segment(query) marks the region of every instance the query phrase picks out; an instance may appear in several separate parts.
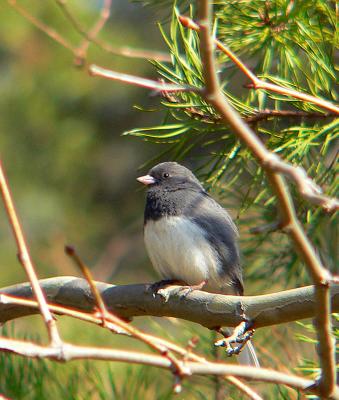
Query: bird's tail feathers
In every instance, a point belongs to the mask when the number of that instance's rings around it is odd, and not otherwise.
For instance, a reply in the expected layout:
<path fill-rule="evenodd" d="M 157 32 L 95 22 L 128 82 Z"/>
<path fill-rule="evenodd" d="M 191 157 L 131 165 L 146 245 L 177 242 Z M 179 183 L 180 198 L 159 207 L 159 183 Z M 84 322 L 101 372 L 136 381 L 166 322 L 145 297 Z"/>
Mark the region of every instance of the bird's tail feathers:
<path fill-rule="evenodd" d="M 250 341 L 248 341 L 245 347 L 238 356 L 238 360 L 241 365 L 246 365 L 250 366 L 261 367 L 260 366 L 254 347 Z"/>

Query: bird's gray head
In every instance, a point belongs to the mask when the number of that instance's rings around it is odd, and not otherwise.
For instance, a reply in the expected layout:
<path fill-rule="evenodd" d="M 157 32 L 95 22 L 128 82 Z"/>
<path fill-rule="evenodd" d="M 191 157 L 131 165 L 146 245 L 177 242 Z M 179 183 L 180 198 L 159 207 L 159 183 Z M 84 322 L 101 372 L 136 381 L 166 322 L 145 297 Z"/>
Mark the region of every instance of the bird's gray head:
<path fill-rule="evenodd" d="M 170 190 L 181 189 L 194 189 L 203 190 L 203 188 L 199 181 L 191 171 L 187 168 L 175 162 L 165 162 L 159 164 L 155 166 L 149 171 L 147 175 L 137 178 L 138 181 L 152 188 L 158 188 Z"/>

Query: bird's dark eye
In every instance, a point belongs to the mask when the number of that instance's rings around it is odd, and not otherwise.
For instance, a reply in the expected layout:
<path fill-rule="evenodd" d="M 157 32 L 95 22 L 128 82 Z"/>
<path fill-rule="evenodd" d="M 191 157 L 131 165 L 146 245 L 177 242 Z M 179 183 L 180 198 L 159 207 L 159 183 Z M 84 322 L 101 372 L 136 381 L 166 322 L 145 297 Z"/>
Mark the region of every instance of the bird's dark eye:
<path fill-rule="evenodd" d="M 165 173 L 167 172 L 163 173 L 163 177 L 166 178 L 170 177 L 169 176 L 169 173 Z"/>

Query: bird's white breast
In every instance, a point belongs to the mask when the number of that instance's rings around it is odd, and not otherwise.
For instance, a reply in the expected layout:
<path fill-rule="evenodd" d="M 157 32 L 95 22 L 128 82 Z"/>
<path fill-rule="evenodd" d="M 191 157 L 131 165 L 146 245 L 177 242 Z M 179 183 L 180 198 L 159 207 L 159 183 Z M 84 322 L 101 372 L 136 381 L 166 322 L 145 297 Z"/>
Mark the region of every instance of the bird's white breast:
<path fill-rule="evenodd" d="M 155 221 L 149 220 L 145 226 L 144 235 L 145 243 L 149 256 L 154 267 L 164 279 L 175 279 L 182 280 L 189 285 L 199 284 L 204 280 L 208 280 L 210 284 L 217 285 L 219 280 L 218 275 L 218 269 L 220 272 L 220 267 L 217 254 L 206 238 L 202 229 L 196 224 L 188 219 L 183 217 L 164 217 Z"/>

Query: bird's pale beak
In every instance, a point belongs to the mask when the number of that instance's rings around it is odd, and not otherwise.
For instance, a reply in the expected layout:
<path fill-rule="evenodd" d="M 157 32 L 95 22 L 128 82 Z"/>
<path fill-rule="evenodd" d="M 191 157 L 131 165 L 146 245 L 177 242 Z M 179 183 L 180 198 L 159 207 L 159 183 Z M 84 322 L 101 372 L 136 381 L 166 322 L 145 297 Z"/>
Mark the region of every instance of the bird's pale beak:
<path fill-rule="evenodd" d="M 150 185 L 155 183 L 156 182 L 155 178 L 150 175 L 146 175 L 144 176 L 138 177 L 137 180 L 145 185 Z"/>

